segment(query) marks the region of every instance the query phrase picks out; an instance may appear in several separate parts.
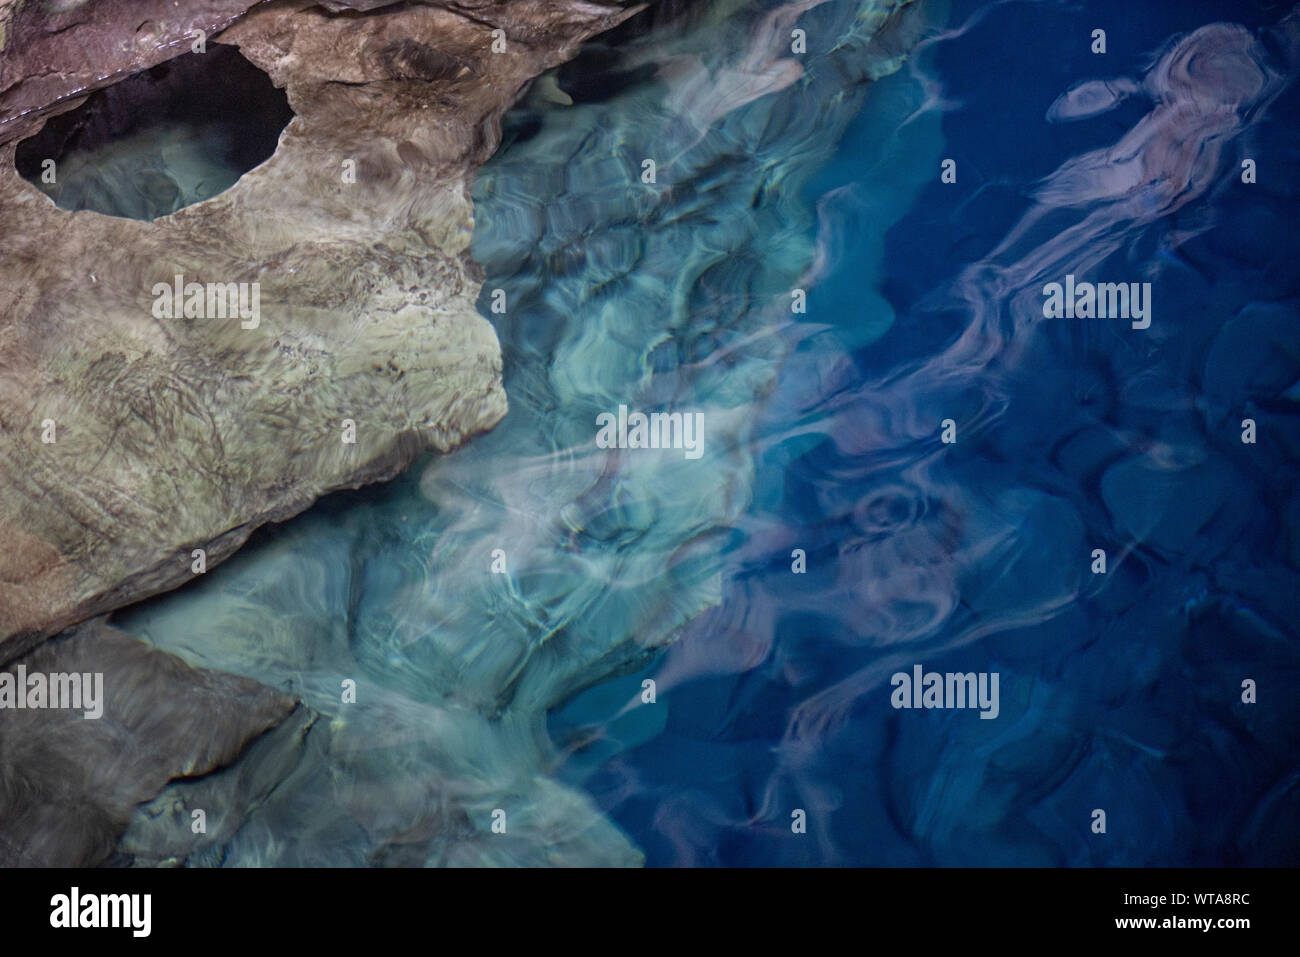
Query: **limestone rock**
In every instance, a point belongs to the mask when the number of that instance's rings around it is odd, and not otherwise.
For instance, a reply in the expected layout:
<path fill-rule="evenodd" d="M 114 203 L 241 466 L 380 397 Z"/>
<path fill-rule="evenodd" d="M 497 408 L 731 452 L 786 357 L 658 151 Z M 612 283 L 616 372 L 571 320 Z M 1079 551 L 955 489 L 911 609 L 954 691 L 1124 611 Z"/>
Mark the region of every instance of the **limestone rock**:
<path fill-rule="evenodd" d="M 481 274 L 470 258 L 472 172 L 496 149 L 501 114 L 535 75 L 572 55 L 579 42 L 635 11 L 583 2 L 407 5 L 334 13 L 308 3 L 201 0 L 178 13 L 169 3 L 104 0 L 52 12 L 10 5 L 0 77 L 0 528 L 8 549 L 0 567 L 0 661 L 8 660 L 71 624 L 183 583 L 192 576 L 193 549 L 204 548 L 208 567 L 237 549 L 257 525 L 291 517 L 327 491 L 390 478 L 426 449 L 451 449 L 506 414 L 499 347 L 490 325 L 475 311 Z M 224 193 L 149 223 L 59 209 L 14 170 L 15 143 L 97 86 L 190 49 L 189 36 L 200 22 L 213 28 L 208 42 L 232 44 L 284 89 L 295 114 L 273 155 Z M 155 318 L 153 287 L 178 275 L 189 283 L 258 283 L 261 320 Z M 356 182 L 342 176 L 349 160 Z"/>

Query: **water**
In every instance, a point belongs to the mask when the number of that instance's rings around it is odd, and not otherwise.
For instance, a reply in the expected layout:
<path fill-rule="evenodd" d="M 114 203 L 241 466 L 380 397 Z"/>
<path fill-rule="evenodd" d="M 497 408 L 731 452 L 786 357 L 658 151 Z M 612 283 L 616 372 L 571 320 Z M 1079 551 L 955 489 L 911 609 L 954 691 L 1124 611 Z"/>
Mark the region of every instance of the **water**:
<path fill-rule="evenodd" d="M 334 497 L 255 542 L 200 583 L 118 616 L 122 626 L 188 659 L 295 690 L 317 715 L 260 742 L 240 769 L 175 787 L 139 814 L 118 851 L 143 863 L 175 857 L 196 864 L 530 863 L 1162 865 L 1296 862 L 1297 505 L 1293 490 L 1299 435 L 1295 210 L 1296 30 L 1278 5 L 1183 3 L 1137 14 L 1123 4 L 929 4 L 872 45 L 874 4 L 833 2 L 807 9 L 717 3 L 681 27 L 594 48 L 511 114 L 502 148 L 477 183 L 475 256 L 487 272 L 482 305 L 502 340 L 511 413 L 496 430 L 384 487 Z M 595 449 L 595 417 L 618 407 L 703 411 L 705 453 Z M 920 663 L 928 670 L 999 673 L 1001 712 L 893 710 L 889 677 Z M 1041 287 L 1065 277 L 1152 283 L 1153 321 L 1043 319 Z M 178 848 L 166 811 L 176 802 L 222 808 L 207 840 Z M 805 76 L 793 77 L 779 56 L 794 17 L 809 37 Z M 1105 57 L 1087 49 L 1097 25 L 1109 26 Z M 339 704 L 342 679 L 358 680 L 358 704 Z M 927 38 L 901 68 L 897 53 L 922 30 Z M 494 809 L 511 816 L 508 836 L 489 832 Z M 1244 157 L 1257 159 L 1258 183 L 1239 182 Z M 943 158 L 957 159 L 957 183 L 938 181 Z M 657 159 L 657 183 L 640 183 L 643 158 Z M 1259 704 L 1240 702 L 1245 678 L 1258 682 Z M 793 288 L 807 289 L 807 313 L 791 313 Z M 1240 442 L 1243 417 L 1256 420 L 1257 443 Z M 1093 548 L 1106 549 L 1107 573 L 1091 573 Z M 1091 833 L 1093 810 L 1106 810 L 1107 834 Z M 791 832 L 794 810 L 806 812 L 807 834 Z M 949 417 L 958 441 L 938 441 Z M 489 311 L 499 288 L 509 312 Z"/>
<path fill-rule="evenodd" d="M 61 208 L 73 211 L 87 209 L 108 215 L 149 221 L 218 195 L 274 152 L 279 135 L 293 117 L 286 95 L 232 47 L 215 44 L 203 53 L 190 52 L 91 94 L 83 104 L 48 121 L 38 133 L 17 145 L 16 169 Z"/>

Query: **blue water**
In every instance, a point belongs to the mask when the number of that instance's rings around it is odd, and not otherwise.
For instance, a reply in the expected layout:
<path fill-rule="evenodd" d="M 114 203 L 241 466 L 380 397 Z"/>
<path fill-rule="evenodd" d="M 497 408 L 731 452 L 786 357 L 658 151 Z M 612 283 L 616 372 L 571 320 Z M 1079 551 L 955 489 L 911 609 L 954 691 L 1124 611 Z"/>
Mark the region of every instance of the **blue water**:
<path fill-rule="evenodd" d="M 881 270 L 857 228 L 900 164 L 881 170 L 879 121 L 871 102 L 808 189 L 813 198 L 847 190 L 860 200 L 834 208 L 839 261 L 810 295 L 808 321 L 820 327 L 786 366 L 757 431 L 779 437 L 799 421 L 816 427 L 764 450 L 725 600 L 644 673 L 572 700 L 550 723 L 557 736 L 591 722 L 617 742 L 620 727 L 601 715 L 634 695 L 645 676 L 670 684 L 664 732 L 617 752 L 608 742 L 573 755 L 568 770 L 645 850 L 649 864 L 1294 864 L 1298 858 L 1296 484 L 1298 359 L 1296 91 L 1292 87 L 1231 146 L 1215 169 L 1224 186 L 1172 214 L 1124 231 L 1093 270 L 1099 278 L 1149 278 L 1159 318 L 1145 334 L 1106 320 L 1038 324 L 1017 366 L 944 383 L 916 377 L 930 392 L 891 401 L 872 388 L 947 350 L 971 321 L 961 302 L 934 301 L 989 255 L 1028 209 L 1035 184 L 1077 154 L 1116 142 L 1151 108 L 1141 101 L 1071 126 L 1043 120 L 1057 95 L 1083 78 L 1137 76 L 1169 37 L 1224 18 L 1255 28 L 1276 22 L 1280 5 L 1160 4 L 1137 15 L 1132 5 L 954 4 L 949 29 L 913 66 L 943 100 L 944 156 L 958 159 L 958 184 L 931 181 L 887 238 Z M 1004 701 L 998 721 L 976 721 L 972 713 L 892 711 L 885 677 L 918 661 L 938 671 L 1000 671 Z M 1267 183 L 1233 185 L 1235 158 L 1249 154 L 1274 170 Z M 881 294 L 899 316 L 878 340 L 863 299 Z M 943 453 L 922 434 L 950 415 L 959 422 L 959 443 Z M 1238 701 L 1243 677 L 1273 688 L 1268 708 Z M 743 659 L 730 673 L 682 680 L 717 658 Z M 1270 436 L 1243 446 L 1237 419 L 1250 414 Z M 1095 25 L 1110 26 L 1105 59 L 1087 49 Z M 1093 546 L 1111 555 L 1105 578 L 1088 571 Z M 890 426 L 924 417 L 909 448 Z M 790 808 L 808 809 L 808 834 L 791 833 Z M 808 553 L 808 574 L 791 574 L 790 548 Z M 1107 810 L 1107 835 L 1090 833 L 1092 809 Z M 1178 230 L 1202 233 L 1169 248 Z"/>
<path fill-rule="evenodd" d="M 655 865 L 1167 865 L 1295 863 L 1300 858 L 1297 611 L 1300 337 L 1297 333 L 1297 31 L 1280 4 L 975 4 L 928 4 L 893 37 L 912 54 L 872 41 L 874 3 L 829 2 L 797 16 L 809 37 L 803 76 L 768 73 L 762 16 L 782 6 L 716 3 L 717 19 L 603 46 L 556 77 L 573 104 L 531 96 L 506 121 L 504 146 L 476 183 L 475 257 L 486 270 L 482 306 L 501 338 L 511 412 L 496 430 L 382 488 L 338 495 L 256 541 L 201 582 L 119 617 L 122 626 L 189 659 L 292 689 L 320 716 L 286 770 L 259 754 L 225 796 L 233 822 L 203 847 L 177 850 L 141 816 L 119 850 L 145 862 L 172 854 L 194 863 L 378 863 L 400 842 L 418 863 L 636 863 Z M 705 455 L 595 449 L 595 415 L 618 407 L 704 411 Z M 1114 319 L 1043 319 L 1041 287 L 1065 278 L 1152 283 L 1150 329 Z M 999 673 L 1000 714 L 891 708 L 891 674 L 925 670 Z M 506 843 L 489 834 L 489 811 L 507 805 L 523 822 Z M 339 679 L 362 676 L 355 706 L 338 705 Z M 642 157 L 659 159 L 654 189 L 636 181 Z M 1108 29 L 1107 54 L 1088 51 L 1096 26 Z M 792 288 L 807 289 L 807 313 L 790 312 Z M 956 159 L 957 183 L 939 182 L 942 159 Z M 1239 182 L 1245 157 L 1257 160 L 1258 182 Z M 579 69 L 606 71 L 603 82 L 573 83 Z M 1258 704 L 1241 702 L 1243 679 L 1258 683 Z M 1244 417 L 1256 420 L 1258 442 L 1241 443 Z M 505 316 L 489 311 L 494 289 L 512 305 Z M 1091 573 L 1094 548 L 1106 549 L 1106 574 Z M 940 442 L 942 420 L 954 420 L 957 442 Z M 784 79 L 754 96 L 759 75 Z M 488 571 L 498 547 L 510 571 Z"/>

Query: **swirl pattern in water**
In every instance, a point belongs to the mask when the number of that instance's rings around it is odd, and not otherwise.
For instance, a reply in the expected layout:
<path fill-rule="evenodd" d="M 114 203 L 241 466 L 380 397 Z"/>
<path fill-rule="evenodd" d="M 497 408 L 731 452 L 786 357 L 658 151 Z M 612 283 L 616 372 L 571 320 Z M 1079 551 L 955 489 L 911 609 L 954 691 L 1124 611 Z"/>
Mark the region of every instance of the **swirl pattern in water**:
<path fill-rule="evenodd" d="M 502 342 L 511 412 L 495 430 L 381 488 L 336 496 L 255 542 L 200 583 L 119 616 L 129 629 L 183 658 L 295 691 L 308 706 L 225 773 L 175 785 L 136 815 L 118 849 L 125 860 L 203 864 L 1217 864 L 1294 862 L 1297 851 L 1297 563 L 1297 338 L 1295 78 L 1300 22 L 1265 5 L 1187 4 L 1136 14 L 1126 5 L 914 3 L 707 3 L 677 16 L 633 20 L 536 84 L 507 121 L 502 149 L 479 177 L 474 255 L 486 273 L 482 303 Z M 699 414 L 698 451 L 596 441 L 602 420 L 624 433 L 634 411 Z M 166 817 L 179 802 L 231 809 L 183 848 Z M 927 674 L 980 676 L 959 706 Z M 1105 56 L 1089 50 L 1094 18 L 1114 22 Z M 357 681 L 357 703 L 339 704 L 344 679 Z M 789 53 L 796 27 L 807 53 Z"/>

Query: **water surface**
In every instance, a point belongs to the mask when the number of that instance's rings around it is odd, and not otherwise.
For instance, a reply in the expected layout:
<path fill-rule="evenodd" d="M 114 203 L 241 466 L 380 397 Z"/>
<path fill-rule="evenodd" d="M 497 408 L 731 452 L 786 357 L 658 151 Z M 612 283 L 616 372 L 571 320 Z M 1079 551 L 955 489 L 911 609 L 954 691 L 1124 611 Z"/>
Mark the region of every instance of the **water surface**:
<path fill-rule="evenodd" d="M 231 810 L 212 839 L 178 851 L 157 822 L 168 801 L 195 800 L 181 784 L 140 815 L 119 850 L 145 863 L 171 854 L 195 863 L 592 863 L 966 865 L 1161 865 L 1296 862 L 1297 508 L 1297 325 L 1295 21 L 1273 4 L 1173 3 L 1138 14 L 1122 3 L 923 4 L 879 38 L 875 3 L 712 4 L 650 33 L 622 30 L 538 85 L 506 121 L 503 148 L 478 178 L 474 254 L 487 273 L 481 306 L 501 337 L 511 411 L 497 429 L 383 487 L 333 497 L 255 542 L 200 583 L 118 617 L 124 627 L 191 660 L 295 690 L 319 717 L 289 743 L 269 742 L 205 794 Z M 1000 674 L 1000 714 L 892 709 L 889 676 L 920 663 L 930 670 Z M 704 454 L 596 448 L 596 416 L 619 408 L 704 412 Z M 1151 328 L 1111 319 L 1043 319 L 1041 288 L 1066 277 L 1152 284 Z M 792 68 L 785 40 L 794 24 L 807 31 L 808 53 Z M 489 833 L 495 808 L 511 813 L 510 836 Z M 341 679 L 359 680 L 358 704 L 339 704 Z M 1108 53 L 1089 52 L 1095 26 L 1108 25 Z M 1241 183 L 1242 159 L 1257 159 L 1258 182 Z M 1241 703 L 1245 678 L 1259 683 L 1259 703 Z M 957 183 L 939 181 L 944 158 L 957 160 Z M 1256 420 L 1258 442 L 1241 443 L 1244 417 Z M 791 290 L 807 290 L 807 312 L 792 312 Z M 1094 548 L 1107 552 L 1106 574 L 1092 574 Z M 1089 828 L 1096 808 L 1108 815 L 1104 836 Z M 641 182 L 644 159 L 656 160 L 656 183 Z"/>

